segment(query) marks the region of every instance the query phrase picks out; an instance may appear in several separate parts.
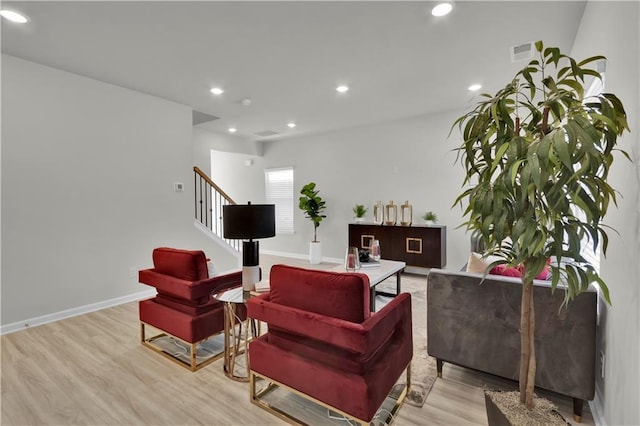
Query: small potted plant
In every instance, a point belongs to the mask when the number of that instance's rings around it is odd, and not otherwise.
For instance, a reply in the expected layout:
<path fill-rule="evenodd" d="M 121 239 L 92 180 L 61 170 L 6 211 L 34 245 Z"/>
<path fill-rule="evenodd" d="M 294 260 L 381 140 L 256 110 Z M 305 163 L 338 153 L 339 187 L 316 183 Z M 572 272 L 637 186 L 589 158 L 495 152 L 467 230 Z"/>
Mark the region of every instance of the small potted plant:
<path fill-rule="evenodd" d="M 422 218 L 425 222 L 425 224 L 432 225 L 436 223 L 437 221 L 437 216 L 434 212 L 430 211 L 427 211 L 422 217 Z"/>
<path fill-rule="evenodd" d="M 306 217 L 312 221 L 314 228 L 314 237 L 310 244 L 310 264 L 317 264 L 321 263 L 321 247 L 320 243 L 317 239 L 317 229 L 320 223 L 327 216 L 322 213 L 327 205 L 318 194 L 320 192 L 315 189 L 316 185 L 313 181 L 303 186 L 300 192 L 302 195 L 299 199 L 299 208 L 304 211 Z"/>
<path fill-rule="evenodd" d="M 366 214 L 368 210 L 365 206 L 360 204 L 356 204 L 354 208 L 352 209 L 355 216 L 355 221 L 358 222 L 363 222 Z"/>

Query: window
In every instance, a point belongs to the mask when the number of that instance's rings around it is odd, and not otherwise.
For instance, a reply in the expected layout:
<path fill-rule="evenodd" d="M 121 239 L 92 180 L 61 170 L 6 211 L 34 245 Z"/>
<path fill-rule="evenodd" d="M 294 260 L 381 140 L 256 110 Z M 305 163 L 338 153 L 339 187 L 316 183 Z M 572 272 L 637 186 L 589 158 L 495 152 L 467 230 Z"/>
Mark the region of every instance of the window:
<path fill-rule="evenodd" d="M 602 79 L 598 79 L 592 76 L 588 76 L 585 79 L 585 86 L 584 103 L 589 102 L 591 97 L 597 96 L 604 91 L 605 77 L 604 68 L 605 70 L 605 62 L 601 61 L 596 64 L 597 71 L 601 73 Z M 587 235 L 581 242 L 581 254 L 593 267 L 599 274 L 600 266 L 601 240 L 594 251 L 593 243 Z M 585 220 L 586 216 L 580 209 L 574 209 L 576 216 L 581 220 Z"/>
<path fill-rule="evenodd" d="M 288 168 L 265 169 L 266 202 L 270 204 L 275 204 L 276 222 L 276 234 L 294 234 L 293 217 L 294 210 L 293 187 L 293 167 L 286 167 Z"/>

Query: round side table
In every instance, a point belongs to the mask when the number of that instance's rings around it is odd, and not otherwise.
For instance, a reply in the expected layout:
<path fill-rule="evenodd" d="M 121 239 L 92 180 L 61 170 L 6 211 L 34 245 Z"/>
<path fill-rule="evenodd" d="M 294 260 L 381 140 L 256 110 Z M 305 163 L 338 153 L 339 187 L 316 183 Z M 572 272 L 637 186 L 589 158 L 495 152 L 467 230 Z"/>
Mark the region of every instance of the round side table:
<path fill-rule="evenodd" d="M 242 310 L 241 307 L 246 306 L 246 301 L 255 294 L 244 291 L 241 286 L 214 293 L 212 297 L 224 303 L 224 372 L 226 376 L 233 380 L 245 382 L 249 382 L 249 370 L 248 341 L 260 335 L 260 323 L 247 317 L 245 312 L 245 319 L 241 319 L 239 314 Z M 244 358 L 245 363 L 244 374 L 236 368 L 240 357 Z"/>

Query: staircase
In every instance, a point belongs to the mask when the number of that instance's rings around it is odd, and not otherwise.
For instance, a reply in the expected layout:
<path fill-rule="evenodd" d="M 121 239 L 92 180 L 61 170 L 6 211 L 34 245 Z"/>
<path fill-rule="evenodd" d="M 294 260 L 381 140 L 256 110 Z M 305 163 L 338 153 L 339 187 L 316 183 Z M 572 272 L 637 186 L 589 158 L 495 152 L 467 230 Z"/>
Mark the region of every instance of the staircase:
<path fill-rule="evenodd" d="M 223 219 L 223 206 L 228 205 L 236 205 L 235 201 L 230 197 L 218 186 L 198 167 L 194 166 L 194 201 L 195 221 L 205 227 L 236 252 L 241 252 L 241 240 L 229 239 L 224 238 Z"/>

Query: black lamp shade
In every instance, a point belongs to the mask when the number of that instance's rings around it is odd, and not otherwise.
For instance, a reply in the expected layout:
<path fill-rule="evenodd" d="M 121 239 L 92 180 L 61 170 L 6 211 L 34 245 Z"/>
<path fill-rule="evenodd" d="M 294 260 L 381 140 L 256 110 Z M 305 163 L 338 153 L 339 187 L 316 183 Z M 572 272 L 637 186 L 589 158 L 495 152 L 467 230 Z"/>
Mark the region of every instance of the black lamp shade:
<path fill-rule="evenodd" d="M 271 204 L 249 204 L 245 205 L 227 205 L 223 206 L 223 220 L 224 238 L 233 239 L 253 239 L 266 238 L 275 236 L 275 205 Z"/>

